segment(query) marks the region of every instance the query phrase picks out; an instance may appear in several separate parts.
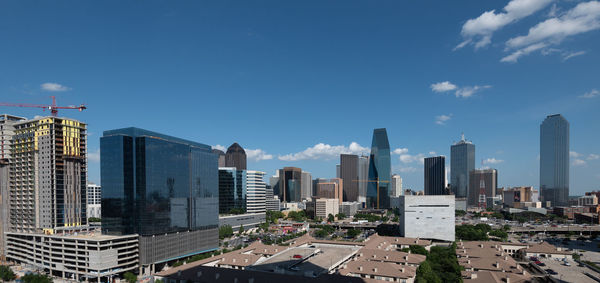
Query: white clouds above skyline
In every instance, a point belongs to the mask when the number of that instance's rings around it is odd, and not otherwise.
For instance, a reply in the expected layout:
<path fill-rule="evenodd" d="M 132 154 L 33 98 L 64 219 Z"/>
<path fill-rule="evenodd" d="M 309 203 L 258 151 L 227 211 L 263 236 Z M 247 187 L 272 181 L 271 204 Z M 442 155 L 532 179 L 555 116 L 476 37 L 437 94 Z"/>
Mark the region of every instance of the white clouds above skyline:
<path fill-rule="evenodd" d="M 586 99 L 594 98 L 600 96 L 600 91 L 596 90 L 597 89 L 592 89 L 591 91 L 587 92 L 580 96 L 578 97 L 583 98 L 588 98 Z"/>
<path fill-rule="evenodd" d="M 560 44 L 565 38 L 594 30 L 600 29 L 600 2 L 596 1 L 590 1 L 577 4 L 575 7 L 561 15 L 550 18 L 543 21 L 530 28 L 526 35 L 517 36 L 510 39 L 506 42 L 506 51 L 513 50 L 511 54 L 501 59 L 502 62 L 516 62 L 521 57 L 546 47 Z M 582 50 L 563 57 L 565 61 L 572 57 L 586 54 Z"/>
<path fill-rule="evenodd" d="M 70 90 L 70 88 L 66 86 L 56 83 L 46 82 L 48 83 L 45 83 L 41 84 L 41 89 L 45 91 L 55 92 L 59 92 L 66 91 Z"/>
<path fill-rule="evenodd" d="M 447 121 L 449 121 L 452 117 L 453 114 L 447 114 L 449 115 L 441 114 L 443 115 L 436 116 L 435 119 L 435 123 L 439 125 L 445 125 Z"/>
<path fill-rule="evenodd" d="M 273 155 L 271 154 L 267 154 L 264 150 L 260 149 L 244 149 L 245 152 L 248 160 L 255 161 L 269 160 L 273 159 Z M 225 146 L 219 144 L 211 147 L 214 149 L 217 149 L 222 151 L 226 153 L 227 149 Z"/>
<path fill-rule="evenodd" d="M 478 49 L 486 46 L 490 44 L 493 33 L 507 25 L 513 23 L 534 13 L 544 8 L 552 2 L 552 0 L 511 0 L 503 9 L 504 12 L 498 12 L 497 14 L 495 10 L 486 11 L 478 17 L 473 19 L 469 19 L 462 27 L 461 34 L 464 40 L 460 44 L 455 47 L 455 50 L 462 48 L 467 45 L 473 44 L 475 49 Z"/>
<path fill-rule="evenodd" d="M 391 152 L 394 154 L 400 155 L 402 154 L 406 154 L 408 151 L 408 149 L 406 148 L 397 148 Z"/>
<path fill-rule="evenodd" d="M 369 154 L 371 148 L 364 147 L 353 141 L 349 146 L 341 145 L 332 145 L 321 143 L 319 143 L 300 152 L 283 155 L 278 156 L 278 159 L 284 161 L 314 160 L 321 159 L 328 160 L 338 158 L 340 154 Z"/>
<path fill-rule="evenodd" d="M 87 157 L 89 162 L 99 163 L 100 161 L 100 149 L 98 148 L 94 151 L 92 151 L 88 153 Z"/>
<path fill-rule="evenodd" d="M 465 98 L 471 97 L 475 93 L 484 89 L 490 88 L 492 87 L 488 85 L 478 86 L 480 85 L 470 86 L 458 87 L 458 86 L 448 81 L 443 81 L 445 82 L 440 82 L 429 85 L 433 92 L 442 93 L 450 91 L 455 91 L 454 93 L 456 97 Z"/>
<path fill-rule="evenodd" d="M 498 164 L 504 162 L 504 160 L 493 158 L 488 158 L 482 161 L 484 162 L 482 163 L 487 164 Z"/>

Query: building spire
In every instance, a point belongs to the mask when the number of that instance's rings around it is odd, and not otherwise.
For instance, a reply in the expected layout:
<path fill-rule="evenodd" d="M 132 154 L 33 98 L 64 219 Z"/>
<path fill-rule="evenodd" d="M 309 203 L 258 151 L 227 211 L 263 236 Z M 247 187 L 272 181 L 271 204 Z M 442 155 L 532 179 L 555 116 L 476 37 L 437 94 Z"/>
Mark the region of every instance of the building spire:
<path fill-rule="evenodd" d="M 465 141 L 465 137 L 464 132 L 461 132 L 461 141 Z"/>

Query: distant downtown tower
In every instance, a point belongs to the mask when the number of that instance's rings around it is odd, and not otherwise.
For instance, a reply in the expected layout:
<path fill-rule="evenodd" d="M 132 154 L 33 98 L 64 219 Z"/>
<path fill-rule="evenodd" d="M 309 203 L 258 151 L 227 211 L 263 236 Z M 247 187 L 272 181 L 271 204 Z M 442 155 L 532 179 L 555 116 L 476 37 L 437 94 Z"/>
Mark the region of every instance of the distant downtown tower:
<path fill-rule="evenodd" d="M 569 123 L 561 114 L 557 114 L 547 116 L 540 126 L 540 186 L 542 202 L 546 205 L 549 200 L 551 206 L 564 206 L 568 205 L 569 188 Z"/>
<path fill-rule="evenodd" d="M 369 162 L 369 170 L 367 194 L 367 208 L 389 208 L 390 190 L 391 167 L 390 148 L 386 128 L 374 129 L 373 135 L 372 144 Z"/>
<path fill-rule="evenodd" d="M 451 146 L 451 164 L 450 168 L 451 172 L 451 177 L 450 184 L 452 193 L 454 193 L 456 198 L 465 198 L 469 195 L 468 191 L 469 183 L 469 176 L 471 171 L 475 169 L 475 145 L 471 142 L 466 140 L 463 133 L 460 141 Z"/>

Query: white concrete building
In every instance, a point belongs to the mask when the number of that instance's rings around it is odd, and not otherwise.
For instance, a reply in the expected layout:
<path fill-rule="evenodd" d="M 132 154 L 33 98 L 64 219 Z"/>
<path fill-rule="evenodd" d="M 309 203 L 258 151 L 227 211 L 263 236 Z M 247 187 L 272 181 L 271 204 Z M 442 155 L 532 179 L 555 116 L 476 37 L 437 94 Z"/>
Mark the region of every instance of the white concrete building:
<path fill-rule="evenodd" d="M 264 213 L 266 210 L 266 184 L 264 181 L 265 172 L 249 170 L 246 173 L 247 196 L 246 197 L 246 209 L 247 213 Z"/>
<path fill-rule="evenodd" d="M 101 218 L 101 187 L 97 185 L 92 183 L 87 183 L 87 189 L 86 193 L 87 203 L 86 208 L 87 218 Z"/>
<path fill-rule="evenodd" d="M 392 187 L 391 196 L 397 196 L 404 195 L 402 185 L 402 179 L 400 176 L 400 175 L 395 174 L 390 178 L 392 178 L 391 183 L 392 181 Z"/>
<path fill-rule="evenodd" d="M 315 217 L 318 218 L 327 219 L 330 213 L 331 214 L 335 216 L 339 213 L 339 200 L 337 199 L 329 199 L 321 198 L 323 199 L 318 199 L 314 200 L 315 212 Z"/>
<path fill-rule="evenodd" d="M 400 214 L 399 218 L 400 234 L 404 237 L 432 239 L 447 241 L 455 241 L 455 200 L 453 195 L 420 195 L 410 196 L 406 195 L 399 197 L 399 206 Z"/>
<path fill-rule="evenodd" d="M 301 176 L 301 197 L 303 200 L 310 199 L 312 196 L 312 190 L 313 192 L 312 183 L 312 177 L 310 172 L 302 171 Z"/>

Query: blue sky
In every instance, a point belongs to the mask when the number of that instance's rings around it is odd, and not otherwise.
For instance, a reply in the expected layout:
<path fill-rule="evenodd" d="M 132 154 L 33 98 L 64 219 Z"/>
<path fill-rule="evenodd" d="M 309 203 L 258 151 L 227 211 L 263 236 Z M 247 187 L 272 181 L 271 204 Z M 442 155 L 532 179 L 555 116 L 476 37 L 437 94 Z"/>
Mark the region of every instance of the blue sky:
<path fill-rule="evenodd" d="M 250 152 L 249 168 L 273 173 L 276 168 L 294 165 L 312 173 L 314 177 L 334 177 L 339 153 L 369 150 L 373 128 L 386 127 L 394 153 L 392 157 L 393 171 L 401 175 L 407 188 L 423 188 L 422 157 L 435 154 L 449 156 L 450 145 L 463 133 L 476 144 L 476 163 L 499 169 L 500 186 L 538 185 L 539 125 L 547 114 L 561 113 L 571 122 L 571 195 L 600 188 L 600 110 L 600 78 L 600 3 L 596 1 L 553 1 L 547 0 L 471 1 L 109 1 L 3 1 L 0 5 L 0 97 L 2 102 L 48 103 L 50 95 L 56 95 L 59 104 L 85 104 L 90 108 L 84 112 L 64 111 L 60 114 L 89 123 L 90 181 L 99 182 L 98 140 L 104 130 L 132 126 L 144 128 L 216 146 L 238 142 Z M 38 109 L 1 107 L 0 112 L 32 117 L 45 114 Z"/>

